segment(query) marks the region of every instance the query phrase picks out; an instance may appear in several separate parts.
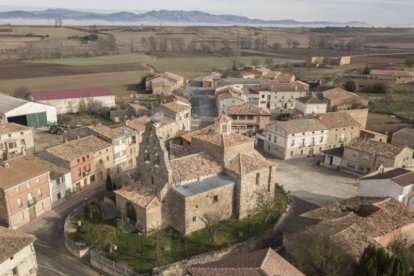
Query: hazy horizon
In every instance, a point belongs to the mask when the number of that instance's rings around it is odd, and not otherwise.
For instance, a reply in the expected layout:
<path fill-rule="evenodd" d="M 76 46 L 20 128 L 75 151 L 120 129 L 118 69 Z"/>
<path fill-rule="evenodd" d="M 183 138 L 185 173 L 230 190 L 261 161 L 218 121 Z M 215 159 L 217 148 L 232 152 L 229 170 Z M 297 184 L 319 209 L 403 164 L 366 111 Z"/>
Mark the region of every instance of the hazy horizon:
<path fill-rule="evenodd" d="M 394 1 L 386 0 L 350 0 L 346 1 L 332 0 L 316 0 L 312 1 L 300 0 L 258 0 L 254 1 L 240 0 L 205 0 L 196 4 L 192 1 L 188 0 L 171 1 L 163 0 L 158 0 L 149 2 L 139 3 L 133 0 L 118 0 L 115 8 L 112 0 L 90 1 L 71 0 L 73 1 L 40 0 L 35 3 L 28 0 L 14 0 L 12 5 L 0 4 L 0 11 L 21 9 L 26 10 L 38 10 L 50 8 L 58 8 L 106 13 L 112 12 L 127 11 L 136 13 L 140 13 L 152 10 L 159 10 L 163 9 L 167 10 L 202 11 L 214 14 L 228 14 L 241 16 L 245 16 L 256 19 L 275 20 L 292 19 L 299 21 L 325 21 L 338 22 L 361 21 L 373 26 L 414 26 L 414 20 L 411 15 L 414 10 L 414 1 L 408 0 L 398 0 Z"/>

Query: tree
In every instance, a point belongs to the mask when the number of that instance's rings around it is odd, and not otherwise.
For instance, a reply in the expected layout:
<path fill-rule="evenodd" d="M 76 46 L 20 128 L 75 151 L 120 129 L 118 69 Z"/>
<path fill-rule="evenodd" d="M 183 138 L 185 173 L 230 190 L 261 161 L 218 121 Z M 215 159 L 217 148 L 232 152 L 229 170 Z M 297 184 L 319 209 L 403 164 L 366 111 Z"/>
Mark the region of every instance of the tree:
<path fill-rule="evenodd" d="M 317 233 L 310 233 L 300 236 L 295 242 L 294 253 L 299 269 L 307 275 L 351 275 L 354 270 L 355 263 L 352 260 L 344 251 L 341 246 L 337 244 L 334 240 L 327 236 L 320 235 Z"/>
<path fill-rule="evenodd" d="M 293 44 L 293 40 L 290 38 L 289 37 L 286 41 L 288 48 L 292 48 Z"/>
<path fill-rule="evenodd" d="M 414 66 L 414 56 L 411 56 L 407 58 L 406 59 L 404 62 L 405 65 L 411 68 L 412 67 Z"/>
<path fill-rule="evenodd" d="M 99 206 L 95 203 L 89 203 L 85 208 L 85 212 L 87 215 L 87 219 L 91 222 L 99 222 L 101 219 L 101 212 Z"/>
<path fill-rule="evenodd" d="M 79 100 L 78 109 L 78 113 L 86 113 L 87 111 L 87 107 L 86 103 L 84 99 L 83 98 L 80 102 Z"/>
<path fill-rule="evenodd" d="M 300 42 L 296 40 L 293 40 L 292 43 L 292 48 L 295 49 L 299 47 L 300 46 Z"/>
<path fill-rule="evenodd" d="M 376 247 L 370 244 L 364 251 L 360 258 L 360 259 L 355 271 L 355 275 L 360 276 L 374 276 L 378 275 L 389 276 L 408 276 L 411 269 L 409 263 L 407 259 L 402 258 L 396 254 L 395 255 L 391 255 L 385 251 L 385 249 L 381 247 Z"/>
<path fill-rule="evenodd" d="M 108 172 L 106 180 L 106 187 L 107 191 L 112 192 L 114 190 L 114 186 L 110 175 Z"/>
<path fill-rule="evenodd" d="M 367 64 L 363 71 L 363 74 L 367 74 L 366 75 L 370 74 L 370 69 L 368 65 Z"/>
<path fill-rule="evenodd" d="M 282 45 L 280 44 L 282 43 L 276 42 L 275 43 L 274 42 L 272 46 L 273 48 L 274 49 L 280 49 Z"/>
<path fill-rule="evenodd" d="M 97 49 L 102 52 L 112 54 L 116 54 L 118 51 L 118 49 L 116 41 L 114 36 L 113 35 L 109 35 L 107 38 L 99 37 L 97 43 Z"/>
<path fill-rule="evenodd" d="M 253 58 L 250 63 L 252 66 L 258 66 L 260 61 L 256 58 Z"/>
<path fill-rule="evenodd" d="M 105 248 L 109 248 L 109 252 L 112 253 L 112 245 L 117 237 L 119 233 L 117 228 L 113 226 L 107 224 L 103 224 L 95 225 L 91 224 L 89 228 L 88 234 L 89 238 L 92 242 Z"/>
<path fill-rule="evenodd" d="M 200 218 L 205 225 L 208 232 L 210 236 L 211 242 L 213 244 L 215 244 L 217 237 L 218 230 L 222 227 L 222 212 L 218 210 L 214 210 L 216 211 L 211 211 Z"/>
<path fill-rule="evenodd" d="M 24 86 L 19 86 L 21 87 L 17 87 L 13 92 L 13 96 L 19 98 L 25 99 L 29 96 L 31 92 L 28 88 Z"/>
<path fill-rule="evenodd" d="M 274 65 L 274 61 L 272 57 L 268 57 L 266 58 L 265 58 L 264 62 L 266 65 L 266 66 L 270 67 Z"/>
<path fill-rule="evenodd" d="M 346 82 L 345 86 L 345 90 L 346 90 L 350 92 L 355 92 L 356 88 L 356 86 L 355 81 L 351 80 L 350 80 Z"/>

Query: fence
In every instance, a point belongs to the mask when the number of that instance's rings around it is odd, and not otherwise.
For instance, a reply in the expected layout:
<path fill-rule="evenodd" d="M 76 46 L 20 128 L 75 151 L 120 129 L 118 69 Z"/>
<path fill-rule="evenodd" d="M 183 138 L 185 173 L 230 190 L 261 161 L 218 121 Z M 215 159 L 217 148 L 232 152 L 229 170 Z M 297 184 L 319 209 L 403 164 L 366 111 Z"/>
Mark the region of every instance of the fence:
<path fill-rule="evenodd" d="M 138 273 L 126 266 L 124 266 L 113 261 L 99 254 L 101 251 L 97 249 L 92 249 L 91 252 L 91 265 L 111 275 L 118 276 L 132 276 L 139 275 Z"/>

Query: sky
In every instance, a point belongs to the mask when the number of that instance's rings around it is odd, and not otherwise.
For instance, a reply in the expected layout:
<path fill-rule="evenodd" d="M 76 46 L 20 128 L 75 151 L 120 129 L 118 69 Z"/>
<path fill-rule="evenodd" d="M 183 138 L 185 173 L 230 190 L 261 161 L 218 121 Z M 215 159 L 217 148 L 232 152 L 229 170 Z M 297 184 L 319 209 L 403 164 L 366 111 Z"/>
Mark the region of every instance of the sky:
<path fill-rule="evenodd" d="M 138 12 L 163 9 L 174 10 L 196 10 L 219 14 L 232 14 L 261 19 L 294 19 L 300 21 L 333 21 L 337 22 L 362 21 L 374 26 L 414 26 L 414 0 L 154 0 L 150 1 L 145 0 L 44 0 L 0 0 L 0 10 L 27 9 L 60 8 L 95 11 L 125 11 Z"/>

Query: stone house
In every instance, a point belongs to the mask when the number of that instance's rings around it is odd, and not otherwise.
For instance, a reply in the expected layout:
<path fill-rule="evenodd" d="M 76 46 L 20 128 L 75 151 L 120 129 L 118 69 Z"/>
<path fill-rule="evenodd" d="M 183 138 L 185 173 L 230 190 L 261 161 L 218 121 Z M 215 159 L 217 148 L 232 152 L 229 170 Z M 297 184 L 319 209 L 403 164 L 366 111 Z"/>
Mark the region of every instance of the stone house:
<path fill-rule="evenodd" d="M 358 196 L 369 197 L 387 197 L 395 199 L 412 209 L 414 208 L 414 169 L 394 168 L 385 169 L 381 167 L 380 169 L 359 179 Z"/>
<path fill-rule="evenodd" d="M 385 70 L 373 69 L 371 70 L 370 71 L 370 75 L 379 76 L 392 76 L 396 78 L 396 83 L 399 84 L 405 83 L 409 83 L 414 81 L 414 73 L 409 71 L 395 70 Z"/>
<path fill-rule="evenodd" d="M 86 186 L 97 181 L 101 181 L 105 179 L 107 174 L 113 170 L 114 165 L 113 145 L 92 135 L 86 137 L 70 141 L 58 146 L 47 149 L 45 154 L 41 157 L 47 160 L 71 171 L 72 183 L 72 192 L 78 192 Z"/>
<path fill-rule="evenodd" d="M 376 170 L 381 165 L 386 168 L 393 167 L 397 167 L 402 168 L 411 166 L 413 151 L 407 147 L 393 145 L 371 140 L 366 140 L 358 138 L 355 138 L 347 145 L 344 148 L 343 156 L 341 164 L 343 168 L 365 174 Z"/>
<path fill-rule="evenodd" d="M 158 74 L 150 78 L 147 78 L 145 83 L 146 89 L 147 91 L 151 91 L 156 95 L 172 95 L 172 91 L 182 88 L 184 85 L 185 79 L 182 77 L 175 74 L 169 73 L 171 72 L 167 72 L 159 74 Z"/>
<path fill-rule="evenodd" d="M 414 150 L 414 128 L 404 128 L 396 132 L 392 135 L 392 140 L 391 142 L 393 145 L 406 146 Z"/>
<path fill-rule="evenodd" d="M 373 140 L 381 142 L 387 143 L 388 139 L 388 135 L 386 134 L 380 133 L 365 129 L 362 129 L 360 133 L 360 138 L 368 140 Z"/>
<path fill-rule="evenodd" d="M 369 92 L 376 85 L 380 85 L 387 89 L 393 87 L 397 84 L 397 77 L 392 75 L 382 75 L 360 74 L 347 74 L 339 77 L 339 86 L 345 90 L 346 85 L 349 81 L 353 81 L 356 87 L 355 92 Z"/>
<path fill-rule="evenodd" d="M 237 106 L 232 106 L 227 108 L 227 114 L 232 120 L 232 131 L 243 134 L 250 132 L 253 133 L 257 132 L 261 129 L 263 129 L 269 124 L 269 120 L 271 116 L 271 114 L 269 110 L 265 108 L 261 108 L 250 104 L 245 104 Z"/>
<path fill-rule="evenodd" d="M 282 121 L 278 121 L 267 126 L 265 132 L 256 135 L 256 146 L 259 148 L 272 155 L 285 160 L 295 158 L 300 158 L 312 156 L 323 153 L 321 152 L 325 149 L 328 138 L 329 129 L 318 119 L 297 119 L 299 120 Z"/>
<path fill-rule="evenodd" d="M 248 102 L 248 99 L 246 95 L 240 90 L 234 87 L 228 87 L 228 89 L 224 90 L 223 89 L 216 93 L 216 104 L 218 112 L 218 114 L 226 114 L 229 107 L 242 105 Z"/>
<path fill-rule="evenodd" d="M 171 227 L 184 234 L 188 234 L 199 229 L 204 228 L 208 219 L 214 216 L 219 220 L 225 220 L 231 218 L 240 219 L 246 217 L 256 205 L 258 199 L 257 194 L 264 193 L 274 194 L 275 174 L 275 165 L 264 158 L 254 149 L 254 140 L 245 136 L 231 132 L 231 119 L 223 115 L 216 119 L 215 125 L 208 130 L 193 136 L 191 145 L 193 154 L 171 160 L 165 145 L 166 140 L 158 134 L 158 124 L 154 121 L 147 123 L 140 149 L 138 170 L 140 177 L 140 183 L 115 191 L 116 196 L 117 208 L 121 212 L 123 220 L 136 226 L 140 231 L 145 232 L 160 228 Z"/>
<path fill-rule="evenodd" d="M 30 276 L 36 276 L 38 269 L 34 244 L 36 237 L 32 235 L 16 231 L 2 227 L 0 227 L 0 270 L 2 275 L 9 276 L 15 275 Z"/>
<path fill-rule="evenodd" d="M 17 156 L 25 155 L 33 152 L 34 146 L 33 129 L 25 126 L 13 123 L 0 123 L 0 161 L 8 160 Z"/>
<path fill-rule="evenodd" d="M 307 115 L 318 114 L 322 114 L 327 112 L 327 103 L 311 95 L 308 95 L 308 96 L 297 98 L 295 104 L 295 109 L 300 113 L 306 116 Z"/>
<path fill-rule="evenodd" d="M 393 241 L 398 238 L 406 239 L 409 245 L 414 241 L 414 212 L 406 206 L 395 199 L 387 198 L 376 198 L 355 197 L 338 202 L 307 212 L 292 220 L 281 228 L 284 233 L 283 240 L 283 245 L 287 253 L 291 256 L 295 258 L 299 257 L 300 252 L 296 249 L 301 248 L 298 243 L 304 243 L 303 238 L 309 235 L 316 235 L 328 238 L 333 237 L 337 243 L 353 260 L 357 262 L 365 249 L 370 244 L 376 246 L 386 248 Z M 303 225 L 299 228 L 294 226 Z"/>
<path fill-rule="evenodd" d="M 211 74 L 202 78 L 202 87 L 205 88 L 214 88 L 218 83 L 222 76 L 221 74 L 216 72 L 212 72 Z"/>
<path fill-rule="evenodd" d="M 216 261 L 207 263 L 194 265 L 188 268 L 188 275 L 193 276 L 202 276 L 206 275 L 223 276 L 255 275 L 271 276 L 275 275 L 282 276 L 303 276 L 305 275 L 272 249 L 271 248 L 264 249 L 247 252 L 242 252 L 234 254 L 230 254 Z"/>
<path fill-rule="evenodd" d="M 51 201 L 49 187 L 49 169 L 39 162 L 34 159 L 30 159 L 26 157 L 20 157 L 1 164 L 0 169 L 0 222 L 15 230 L 40 216 L 51 209 Z"/>
<path fill-rule="evenodd" d="M 35 101 L 56 107 L 57 114 L 74 113 L 78 112 L 80 104 L 84 103 L 87 108 L 88 102 L 99 102 L 103 107 L 112 108 L 116 107 L 115 100 L 115 96 L 112 91 L 108 88 L 84 88 L 80 89 L 74 89 L 51 91 L 43 91 L 31 92 L 27 99 Z"/>
<path fill-rule="evenodd" d="M 348 144 L 355 138 L 360 137 L 360 124 L 348 114 L 344 112 L 333 112 L 320 115 L 318 118 L 322 124 L 326 126 L 329 130 L 328 137 L 326 144 L 326 149 L 342 147 Z"/>
<path fill-rule="evenodd" d="M 135 168 L 137 164 L 136 156 L 138 155 L 139 147 L 139 136 L 138 132 L 130 128 L 123 126 L 112 128 L 100 124 L 93 126 L 88 127 L 92 132 L 92 134 L 107 142 L 112 144 L 113 153 L 114 167 L 115 171 L 118 172 L 129 170 Z"/>
<path fill-rule="evenodd" d="M 135 103 L 129 103 L 128 106 L 128 115 L 130 116 L 139 117 L 148 114 L 149 110 L 145 106 Z"/>
<path fill-rule="evenodd" d="M 168 102 L 160 105 L 156 112 L 162 112 L 163 116 L 164 116 L 173 120 L 176 124 L 176 129 L 178 130 L 182 130 L 187 131 L 191 130 L 191 104 L 178 101 L 171 101 L 173 102 Z"/>

